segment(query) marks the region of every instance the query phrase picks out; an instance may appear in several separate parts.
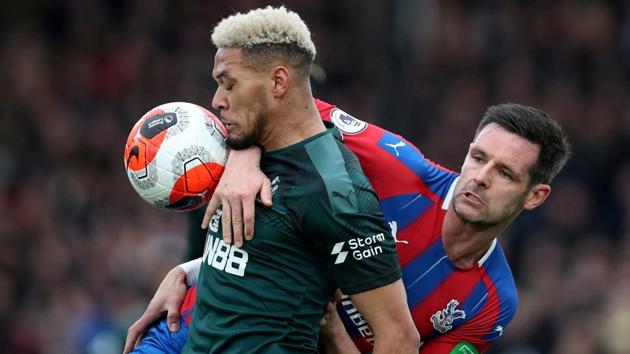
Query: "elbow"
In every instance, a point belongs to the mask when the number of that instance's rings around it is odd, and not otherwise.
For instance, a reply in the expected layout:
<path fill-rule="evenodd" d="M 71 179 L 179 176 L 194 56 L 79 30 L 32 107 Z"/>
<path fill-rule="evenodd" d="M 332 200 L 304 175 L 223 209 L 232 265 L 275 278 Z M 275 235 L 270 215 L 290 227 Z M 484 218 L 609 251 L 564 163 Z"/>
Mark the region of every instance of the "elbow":
<path fill-rule="evenodd" d="M 411 327 L 402 333 L 401 343 L 405 343 L 405 348 L 409 348 L 414 353 L 418 353 L 419 349 L 421 345 L 421 338 L 419 333 L 415 327 Z"/>
<path fill-rule="evenodd" d="M 401 353 L 412 353 L 417 354 L 419 350 L 421 343 L 421 338 L 417 330 L 414 326 L 409 327 L 399 327 L 397 331 L 392 332 L 391 341 L 392 347 L 396 347 L 398 349 L 394 352 Z M 376 342 L 378 344 L 378 338 Z"/>

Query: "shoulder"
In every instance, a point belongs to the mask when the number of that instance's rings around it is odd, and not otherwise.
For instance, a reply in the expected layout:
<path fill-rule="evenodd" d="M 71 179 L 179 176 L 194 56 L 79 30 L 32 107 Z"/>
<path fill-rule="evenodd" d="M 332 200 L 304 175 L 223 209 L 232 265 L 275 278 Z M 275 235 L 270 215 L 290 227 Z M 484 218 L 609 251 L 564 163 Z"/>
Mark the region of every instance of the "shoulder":
<path fill-rule="evenodd" d="M 304 161 L 302 165 L 303 169 L 296 177 L 292 190 L 300 199 L 307 199 L 309 203 L 308 213 L 313 213 L 317 210 L 326 213 L 329 217 L 344 214 L 348 215 L 363 212 L 372 214 L 380 211 L 375 194 L 355 155 L 342 143 L 333 136 L 337 129 L 331 128 L 328 132 L 306 142 L 303 146 Z M 297 210 L 298 214 L 307 210 Z"/>
<path fill-rule="evenodd" d="M 340 203 L 349 206 L 356 206 L 356 193 L 355 188 L 363 175 L 358 167 L 358 162 L 354 156 L 344 145 L 339 142 L 330 134 L 326 134 L 318 139 L 313 141 L 305 146 L 305 150 L 309 157 L 318 180 L 321 182 L 314 185 L 313 192 L 321 195 L 321 200 L 332 206 L 334 211 Z"/>
<path fill-rule="evenodd" d="M 293 204 L 299 200 L 307 200 L 312 208 L 321 202 L 328 204 L 333 195 L 340 193 L 346 195 L 361 177 L 362 173 L 356 159 L 348 149 L 333 136 L 334 128 L 287 148 L 262 154 L 261 167 L 263 171 L 272 182 L 273 187 L 277 187 L 276 196 L 280 196 Z M 275 180 L 279 181 L 274 185 Z"/>
<path fill-rule="evenodd" d="M 305 152 L 313 166 L 314 171 L 326 184 L 333 183 L 350 183 L 355 168 L 359 166 L 356 158 L 348 148 L 332 136 L 332 128 L 329 133 L 323 135 L 309 142 L 304 146 Z"/>

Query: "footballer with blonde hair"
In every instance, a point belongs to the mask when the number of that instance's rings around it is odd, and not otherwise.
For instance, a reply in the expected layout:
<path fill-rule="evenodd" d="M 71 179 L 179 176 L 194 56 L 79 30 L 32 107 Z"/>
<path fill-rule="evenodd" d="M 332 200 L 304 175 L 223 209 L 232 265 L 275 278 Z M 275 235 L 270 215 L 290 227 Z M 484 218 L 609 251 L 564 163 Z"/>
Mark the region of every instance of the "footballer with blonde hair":
<path fill-rule="evenodd" d="M 340 140 L 340 133 L 332 124 L 325 125 L 314 102 L 309 81 L 309 71 L 316 54 L 309 30 L 299 16 L 283 7 L 277 8 L 267 7 L 233 15 L 221 21 L 213 31 L 212 40 L 217 48 L 212 74 L 218 85 L 212 102 L 228 132 L 228 143 L 232 149 L 229 160 L 260 160 L 260 172 L 246 178 L 269 179 L 273 186 L 272 206 L 267 207 L 260 203 L 255 205 L 256 220 L 252 227 L 232 228 L 232 220 L 251 217 L 227 200 L 211 199 L 209 211 L 221 206 L 207 221 L 209 225 L 203 257 L 184 267 L 176 267 L 163 281 L 178 283 L 183 298 L 186 288 L 187 273 L 198 273 L 196 303 L 184 353 L 317 353 L 320 321 L 337 288 L 349 295 L 356 307 L 370 324 L 375 340 L 374 353 L 418 353 L 420 338 L 408 308 L 394 241 L 375 194 L 356 157 Z M 141 329 L 157 318 L 145 315 L 129 329 L 125 351 L 129 351 Z M 159 289 L 146 312 L 168 310 Z M 238 234 L 244 234 L 247 242 L 239 242 Z"/>

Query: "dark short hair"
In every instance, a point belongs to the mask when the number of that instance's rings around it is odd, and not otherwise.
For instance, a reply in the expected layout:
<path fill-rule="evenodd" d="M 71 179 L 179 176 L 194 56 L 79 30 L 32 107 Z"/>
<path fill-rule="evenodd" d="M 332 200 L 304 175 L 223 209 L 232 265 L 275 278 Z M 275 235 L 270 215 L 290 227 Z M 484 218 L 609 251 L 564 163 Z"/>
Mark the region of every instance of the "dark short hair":
<path fill-rule="evenodd" d="M 266 69 L 275 59 L 279 59 L 283 60 L 301 74 L 308 76 L 313 59 L 312 55 L 296 44 L 290 43 L 283 43 L 279 44 L 259 44 L 241 48 L 245 59 L 255 68 L 260 69 Z"/>
<path fill-rule="evenodd" d="M 558 123 L 553 120 L 548 114 L 538 109 L 524 105 L 512 103 L 506 103 L 489 107 L 486 111 L 477 128 L 476 135 L 486 126 L 492 123 L 497 124 L 510 132 L 518 135 L 540 147 L 539 155 L 535 164 L 531 166 L 529 171 L 531 179 L 530 184 L 544 183 L 548 184 L 555 177 L 565 164 L 569 157 L 571 148 L 566 135 Z"/>

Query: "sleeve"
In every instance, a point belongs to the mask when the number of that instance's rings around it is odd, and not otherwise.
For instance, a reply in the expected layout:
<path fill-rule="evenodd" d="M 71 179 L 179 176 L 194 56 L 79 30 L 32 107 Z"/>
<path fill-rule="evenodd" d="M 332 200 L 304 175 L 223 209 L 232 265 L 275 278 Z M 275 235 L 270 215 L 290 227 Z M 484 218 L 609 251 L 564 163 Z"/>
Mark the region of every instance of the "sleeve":
<path fill-rule="evenodd" d="M 184 263 L 179 265 L 183 270 L 186 274 L 186 282 L 188 287 L 190 287 L 197 284 L 200 270 L 202 262 L 202 258 L 200 257 Z"/>
<path fill-rule="evenodd" d="M 319 233 L 323 241 L 324 251 L 328 256 L 327 260 L 338 286 L 343 293 L 351 295 L 386 285 L 401 278 L 401 274 L 396 253 L 393 237 L 387 227 L 382 215 L 363 212 L 352 212 L 342 211 L 335 214 L 336 207 L 333 200 L 333 206 L 329 209 L 330 213 L 322 215 L 323 220 L 330 219 L 331 223 L 320 223 Z M 347 191 L 351 195 L 353 191 Z M 344 204 L 340 200 L 338 204 Z"/>
<path fill-rule="evenodd" d="M 401 275 L 395 248 L 395 243 L 382 213 L 375 194 L 354 156 L 345 146 L 322 139 L 307 148 L 311 161 L 314 165 L 317 175 L 314 180 L 308 208 L 295 211 L 300 215 L 301 223 L 314 240 L 332 273 L 337 285 L 346 294 L 353 294 L 384 286 L 399 279 Z"/>

